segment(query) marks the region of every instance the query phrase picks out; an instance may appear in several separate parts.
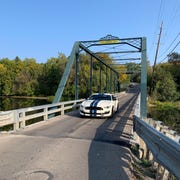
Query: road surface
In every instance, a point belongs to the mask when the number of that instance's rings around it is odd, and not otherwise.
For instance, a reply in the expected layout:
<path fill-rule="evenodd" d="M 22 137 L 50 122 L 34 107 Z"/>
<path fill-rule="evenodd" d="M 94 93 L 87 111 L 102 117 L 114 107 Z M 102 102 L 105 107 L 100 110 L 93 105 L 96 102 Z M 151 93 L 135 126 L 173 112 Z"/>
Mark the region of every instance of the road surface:
<path fill-rule="evenodd" d="M 70 113 L 63 116 L 55 117 L 54 119 L 26 128 L 22 131 L 9 134 L 0 134 L 0 180 L 62 180 L 120 180 L 133 179 L 132 174 L 130 170 L 131 154 L 128 146 L 132 128 L 132 110 L 136 97 L 136 93 L 124 93 L 120 99 L 120 106 L 118 112 L 111 118 L 102 119 L 88 118 L 80 118 L 79 113 L 75 112 Z"/>

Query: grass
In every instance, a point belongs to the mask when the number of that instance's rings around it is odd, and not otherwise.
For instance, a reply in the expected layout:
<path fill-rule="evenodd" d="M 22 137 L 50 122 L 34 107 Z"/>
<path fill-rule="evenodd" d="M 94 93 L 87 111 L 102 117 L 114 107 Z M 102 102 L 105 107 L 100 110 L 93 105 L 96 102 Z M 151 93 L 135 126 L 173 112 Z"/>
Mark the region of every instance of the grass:
<path fill-rule="evenodd" d="M 154 167 L 153 169 L 152 162 L 144 159 L 141 160 L 137 161 L 136 161 L 132 163 L 133 170 L 134 176 L 135 174 L 136 179 L 141 180 L 148 179 L 146 178 L 151 179 L 155 179 L 156 171 Z"/>

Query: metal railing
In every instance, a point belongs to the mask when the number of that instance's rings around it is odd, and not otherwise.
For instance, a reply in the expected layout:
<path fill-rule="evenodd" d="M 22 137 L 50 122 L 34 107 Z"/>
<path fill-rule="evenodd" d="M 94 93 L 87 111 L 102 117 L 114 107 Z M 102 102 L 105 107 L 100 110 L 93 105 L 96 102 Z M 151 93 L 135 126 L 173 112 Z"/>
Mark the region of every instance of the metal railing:
<path fill-rule="evenodd" d="M 81 100 L 77 100 L 64 102 L 57 103 L 45 105 L 32 107 L 27 108 L 17 109 L 16 110 L 0 112 L 0 127 L 5 127 L 3 126 L 11 125 L 13 126 L 13 130 L 16 131 L 27 126 L 28 123 L 26 123 L 27 121 L 39 118 L 41 119 L 38 121 L 44 121 L 48 120 L 52 117 L 57 115 L 64 115 L 65 111 L 75 108 L 84 100 L 82 98 Z"/>
<path fill-rule="evenodd" d="M 138 103 L 139 97 L 135 106 L 135 114 L 133 118 L 134 120 L 134 132 L 136 132 L 139 137 L 146 143 L 148 150 L 150 150 L 155 160 L 156 161 L 163 166 L 170 172 L 175 175 L 179 180 L 180 178 L 180 173 L 179 169 L 180 165 L 180 151 L 179 136 L 177 136 L 177 133 L 173 133 L 176 131 L 168 130 L 167 132 L 167 126 L 162 127 L 162 121 L 160 124 L 160 121 L 155 121 L 151 119 L 143 120 L 136 115 L 139 115 L 139 101 Z"/>
<path fill-rule="evenodd" d="M 153 156 L 157 162 L 164 166 L 165 168 L 171 172 L 179 179 L 180 179 L 180 173 L 179 169 L 180 165 L 180 145 L 176 142 L 169 138 L 146 123 L 136 116 L 134 116 L 134 131 L 143 139 L 147 146 L 150 151 L 152 152 Z"/>

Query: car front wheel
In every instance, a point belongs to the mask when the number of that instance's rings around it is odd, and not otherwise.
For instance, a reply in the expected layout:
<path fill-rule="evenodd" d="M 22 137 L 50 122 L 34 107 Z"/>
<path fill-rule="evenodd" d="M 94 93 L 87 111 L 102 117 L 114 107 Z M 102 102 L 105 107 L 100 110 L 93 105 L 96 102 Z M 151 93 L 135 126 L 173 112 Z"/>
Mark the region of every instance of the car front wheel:
<path fill-rule="evenodd" d="M 110 118 L 111 117 L 113 117 L 114 111 L 114 107 L 112 107 L 111 112 Z"/>

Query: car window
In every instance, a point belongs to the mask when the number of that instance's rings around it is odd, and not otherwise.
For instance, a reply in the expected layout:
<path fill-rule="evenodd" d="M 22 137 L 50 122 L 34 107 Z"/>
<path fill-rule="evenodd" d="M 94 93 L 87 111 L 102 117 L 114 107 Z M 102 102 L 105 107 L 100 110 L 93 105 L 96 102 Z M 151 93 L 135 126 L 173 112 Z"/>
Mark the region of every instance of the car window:
<path fill-rule="evenodd" d="M 91 100 L 111 100 L 111 96 L 109 95 L 93 95 L 88 99 Z"/>

